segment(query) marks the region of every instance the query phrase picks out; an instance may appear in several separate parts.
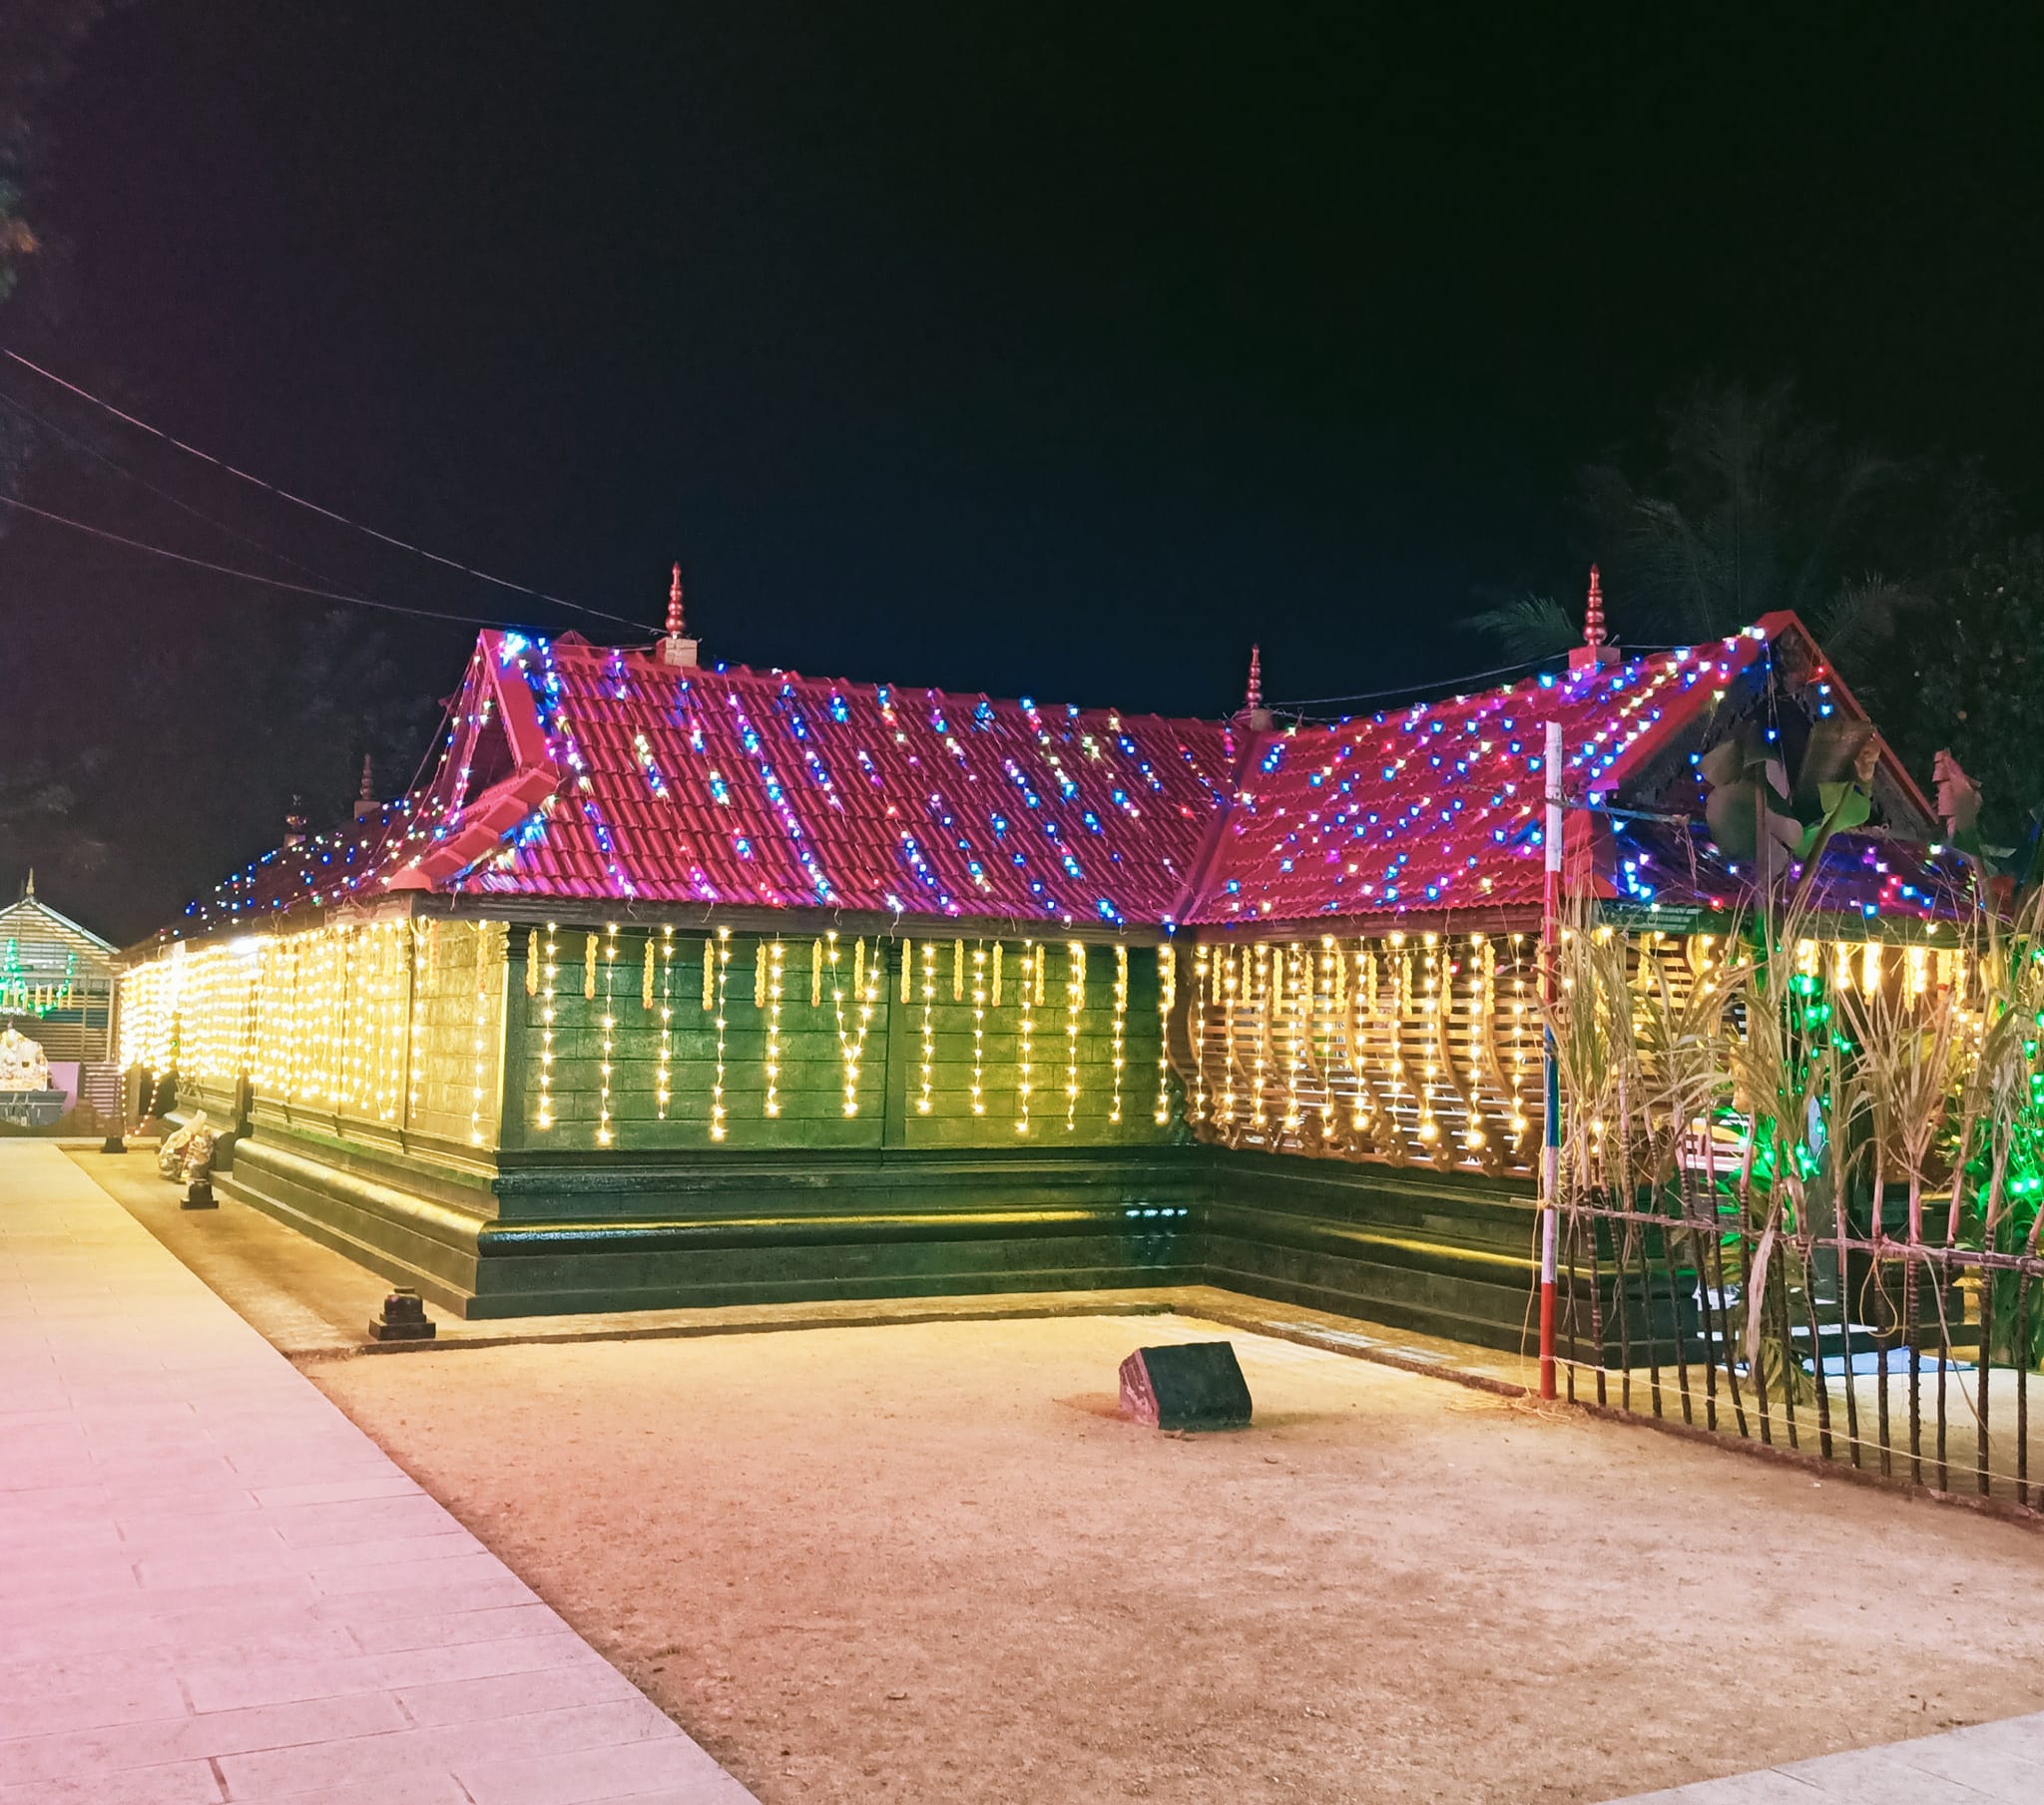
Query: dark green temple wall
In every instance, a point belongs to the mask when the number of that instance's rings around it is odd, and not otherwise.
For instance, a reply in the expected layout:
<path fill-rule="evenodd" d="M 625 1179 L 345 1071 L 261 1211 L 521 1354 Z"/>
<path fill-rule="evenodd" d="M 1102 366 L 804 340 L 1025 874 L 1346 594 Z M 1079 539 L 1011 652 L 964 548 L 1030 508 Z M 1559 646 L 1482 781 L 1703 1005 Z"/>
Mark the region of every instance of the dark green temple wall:
<path fill-rule="evenodd" d="M 1161 1071 L 1157 948 L 1128 947 L 1117 1093 L 1117 947 L 1089 944 L 1075 1010 L 1070 944 L 1046 942 L 1041 1003 L 1023 1004 L 1024 942 L 1002 944 L 1000 1002 L 994 1003 L 991 943 L 926 942 L 864 938 L 862 961 L 854 937 L 828 939 L 679 934 L 633 927 L 594 934 L 581 930 L 545 931 L 515 925 L 509 933 L 508 1011 L 500 1143 L 507 1153 L 761 1152 L 1155 1147 L 1173 1143 L 1180 1100 L 1172 1079 L 1159 1124 Z M 855 977 L 862 965 L 870 1000 L 862 1034 Z M 774 947 L 780 951 L 777 1027 L 771 992 Z M 705 954 L 715 961 L 709 1007 L 705 1008 Z M 648 945 L 655 956 L 650 1008 L 645 975 Z M 903 1002 L 903 953 L 915 964 Z"/>

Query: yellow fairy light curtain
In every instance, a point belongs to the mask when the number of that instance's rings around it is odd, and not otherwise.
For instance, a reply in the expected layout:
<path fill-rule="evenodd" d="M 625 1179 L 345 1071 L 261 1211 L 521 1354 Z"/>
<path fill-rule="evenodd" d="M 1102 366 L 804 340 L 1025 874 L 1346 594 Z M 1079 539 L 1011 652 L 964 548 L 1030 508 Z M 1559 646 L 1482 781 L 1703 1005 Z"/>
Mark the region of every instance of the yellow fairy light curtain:
<path fill-rule="evenodd" d="M 1198 1132 L 1234 1145 L 1504 1172 L 1530 1169 L 1538 1124 L 1539 1019 L 1532 1008 L 1532 937 L 1414 933 L 1366 941 L 1316 940 L 1195 946 L 1178 1010 L 1191 1056 L 1179 1061 L 1187 1119 Z"/>
<path fill-rule="evenodd" d="M 1198 1133 L 1231 1145 L 1499 1173 L 1529 1173 L 1537 1160 L 1541 1117 L 1542 1045 L 1536 938 L 1529 933 L 1413 933 L 1358 940 L 1205 944 L 1192 948 L 1190 976 L 1177 1010 L 1189 1054 L 1178 1053 L 1166 1005 L 1167 1048 L 1184 1086 L 1186 1119 Z M 1797 972 L 1843 989 L 1888 985 L 1909 1002 L 1968 980 L 1968 956 L 1952 946 L 1805 941 L 1794 948 Z M 1644 932 L 1629 939 L 1635 985 L 1667 985 L 1675 994 L 1707 979 L 1726 951 L 1713 937 Z"/>
<path fill-rule="evenodd" d="M 124 1065 L 171 1073 L 198 1087 L 229 1090 L 246 1078 L 257 1098 L 394 1129 L 431 1119 L 431 1131 L 478 1146 L 490 1137 L 497 1101 L 505 967 L 512 934 L 502 923 L 421 921 L 393 915 L 339 919 L 293 933 L 252 933 L 229 940 L 177 945 L 123 973 L 121 1057 Z M 552 998 L 559 974 L 556 930 L 520 930 L 531 991 L 542 1013 L 540 1118 L 550 1116 Z"/>

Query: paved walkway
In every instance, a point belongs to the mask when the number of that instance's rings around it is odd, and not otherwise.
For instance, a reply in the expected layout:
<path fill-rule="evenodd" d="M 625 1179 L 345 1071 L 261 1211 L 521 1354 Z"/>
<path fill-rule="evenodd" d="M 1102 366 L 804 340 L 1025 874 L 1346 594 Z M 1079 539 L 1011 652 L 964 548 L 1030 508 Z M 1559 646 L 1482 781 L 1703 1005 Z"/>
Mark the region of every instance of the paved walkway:
<path fill-rule="evenodd" d="M 51 1143 L 0 1139 L 0 1805 L 746 1805 L 752 1797 Z"/>
<path fill-rule="evenodd" d="M 2037 1805 L 2044 1800 L 2044 1714 L 2032 1714 L 1889 1745 L 1828 1756 L 1617 1801 L 1613 1805 Z"/>

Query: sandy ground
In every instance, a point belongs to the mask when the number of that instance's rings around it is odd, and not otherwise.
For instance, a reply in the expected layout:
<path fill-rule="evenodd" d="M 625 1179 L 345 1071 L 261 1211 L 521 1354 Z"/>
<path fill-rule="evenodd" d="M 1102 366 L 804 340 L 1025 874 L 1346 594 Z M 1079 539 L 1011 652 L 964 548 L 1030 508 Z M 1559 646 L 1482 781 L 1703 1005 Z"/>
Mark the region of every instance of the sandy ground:
<path fill-rule="evenodd" d="M 1586 1801 L 2039 1708 L 2044 1702 L 2044 1536 L 1625 1427 L 1542 1415 L 1535 1408 L 1236 1330 L 1259 1425 L 1234 1436 L 1163 1438 L 1112 1416 L 1114 1368 L 1133 1344 L 1214 1332 L 1185 1320 L 1082 1317 L 439 1351 L 424 1357 L 324 1361 L 308 1373 L 519 1573 L 766 1800 Z"/>

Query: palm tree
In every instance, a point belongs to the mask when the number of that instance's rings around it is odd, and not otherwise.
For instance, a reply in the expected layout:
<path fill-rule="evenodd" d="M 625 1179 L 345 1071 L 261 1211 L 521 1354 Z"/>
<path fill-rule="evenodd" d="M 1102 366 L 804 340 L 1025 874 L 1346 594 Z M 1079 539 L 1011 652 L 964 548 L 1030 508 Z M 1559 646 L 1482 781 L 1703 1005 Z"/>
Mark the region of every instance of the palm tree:
<path fill-rule="evenodd" d="M 1840 446 L 1833 431 L 1800 415 L 1788 383 L 1757 391 L 1737 384 L 1700 384 L 1664 415 L 1661 448 L 1652 470 L 1637 479 L 1610 461 L 1580 472 L 1581 496 L 1616 624 L 1638 643 L 1695 644 L 1732 633 L 1770 612 L 1792 609 L 1807 620 L 1834 658 L 1851 664 L 1891 637 L 1898 617 L 1925 599 L 1916 580 L 1884 577 L 1876 567 L 1885 557 L 1927 554 L 1920 500 L 1931 468 Z M 1560 654 L 1580 638 L 1578 611 L 1544 595 L 1529 593 L 1469 623 L 1516 658 Z"/>

